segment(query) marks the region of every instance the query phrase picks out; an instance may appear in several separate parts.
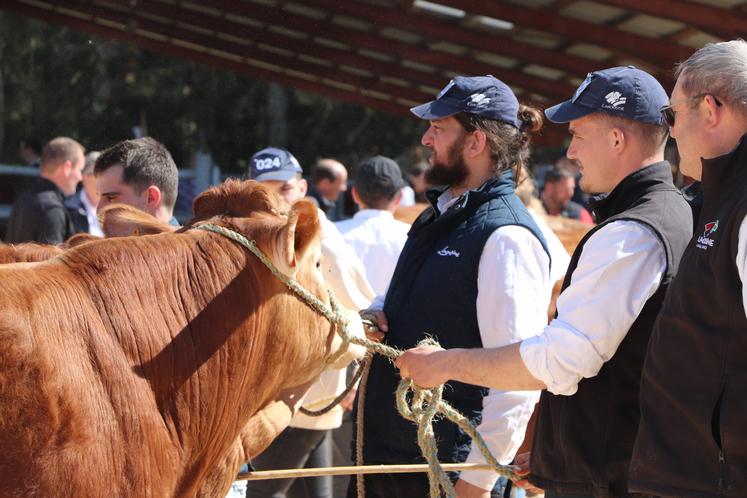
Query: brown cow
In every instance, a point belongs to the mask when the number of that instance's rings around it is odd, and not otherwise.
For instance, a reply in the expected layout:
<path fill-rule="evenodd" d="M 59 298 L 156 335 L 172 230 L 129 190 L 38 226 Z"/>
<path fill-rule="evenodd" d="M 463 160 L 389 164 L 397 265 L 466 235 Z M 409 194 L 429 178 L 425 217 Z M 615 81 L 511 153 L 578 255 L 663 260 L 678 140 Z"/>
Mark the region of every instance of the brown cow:
<path fill-rule="evenodd" d="M 315 379 L 333 347 L 333 327 L 285 288 L 250 252 L 224 236 L 192 229 L 186 232 L 88 242 L 32 269 L 0 268 L 4 291 L 0 297 L 0 490 L 0 496 L 99 496 L 196 496 L 211 469 L 228 461 L 251 417 L 284 394 Z M 195 203 L 196 220 L 205 220 L 235 229 L 255 241 L 282 271 L 292 275 L 322 300 L 327 301 L 323 280 L 315 266 L 319 256 L 317 211 L 308 201 L 288 208 L 265 188 L 252 182 L 229 182 L 200 196 Z M 214 493 L 226 493 L 234 474 L 228 474 L 223 485 L 213 484 Z"/>

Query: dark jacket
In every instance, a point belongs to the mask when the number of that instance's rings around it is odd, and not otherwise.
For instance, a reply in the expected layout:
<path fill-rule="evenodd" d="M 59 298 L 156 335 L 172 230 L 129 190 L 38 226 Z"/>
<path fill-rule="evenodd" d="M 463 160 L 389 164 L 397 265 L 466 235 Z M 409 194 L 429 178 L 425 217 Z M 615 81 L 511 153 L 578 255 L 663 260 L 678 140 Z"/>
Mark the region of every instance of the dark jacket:
<path fill-rule="evenodd" d="M 659 162 L 648 166 L 628 176 L 607 196 L 597 201 L 594 210 L 599 225 L 590 231 L 575 249 L 561 290 L 568 288 L 586 242 L 598 231 L 610 223 L 620 220 L 631 220 L 645 225 L 655 233 L 663 245 L 666 258 L 666 269 L 658 289 L 647 301 L 611 359 L 604 364 L 595 377 L 580 380 L 576 393 L 570 396 L 556 395 L 543 391 L 537 411 L 537 422 L 533 444 L 530 482 L 544 489 L 563 494 L 591 495 L 597 497 L 627 497 L 628 469 L 639 418 L 638 400 L 640 373 L 649 337 L 669 283 L 676 273 L 680 257 L 691 235 L 691 211 L 681 192 L 673 184 L 669 163 Z"/>
<path fill-rule="evenodd" d="M 9 243 L 35 242 L 49 244 L 61 244 L 69 237 L 76 233 L 68 209 L 64 206 L 65 197 L 62 191 L 52 182 L 44 178 L 39 177 L 34 181 L 29 190 L 20 196 L 14 204 L 8 224 L 5 241 Z"/>
<path fill-rule="evenodd" d="M 445 348 L 482 348 L 476 305 L 479 262 L 486 241 L 497 228 L 507 225 L 525 226 L 545 247 L 545 241 L 531 216 L 515 195 L 513 176 L 507 172 L 501 177 L 489 181 L 477 190 L 468 192 L 441 215 L 435 208 L 428 208 L 414 223 L 399 259 L 387 293 L 384 309 L 390 327 L 384 342 L 401 349 L 413 347 L 428 335 L 434 337 Z M 396 410 L 394 394 L 400 377 L 391 363 L 384 357 L 375 354 L 368 380 L 365 404 L 364 460 L 368 463 L 423 463 L 417 443 L 416 426 L 403 418 Z M 438 442 L 439 460 L 443 462 L 462 462 L 469 454 L 471 439 L 449 420 L 441 419 L 434 424 L 434 431 Z M 450 381 L 444 389 L 444 398 L 476 425 L 481 421 L 482 401 L 489 389 Z M 434 204 L 440 192 L 431 192 L 428 199 Z"/>
<path fill-rule="evenodd" d="M 744 283 L 740 280 L 736 261 L 740 225 L 747 214 L 747 138 L 743 137 L 738 147 L 730 154 L 703 162 L 703 203 L 697 229 L 682 258 L 681 270 L 672 284 L 650 342 L 642 375 L 641 392 L 641 421 L 631 467 L 630 485 L 633 490 L 660 495 L 691 497 L 747 497 L 747 323 L 742 295 Z"/>

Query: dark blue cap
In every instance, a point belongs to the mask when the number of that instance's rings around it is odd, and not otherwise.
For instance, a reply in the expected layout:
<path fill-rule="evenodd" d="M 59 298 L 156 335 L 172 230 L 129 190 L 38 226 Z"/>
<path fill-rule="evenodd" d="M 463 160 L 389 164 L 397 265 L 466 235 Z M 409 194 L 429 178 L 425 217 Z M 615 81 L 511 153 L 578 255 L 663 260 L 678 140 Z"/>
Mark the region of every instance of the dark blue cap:
<path fill-rule="evenodd" d="M 518 118 L 519 102 L 511 89 L 504 83 L 492 76 L 484 76 L 470 77 L 458 76 L 451 80 L 439 93 L 436 100 L 411 108 L 411 112 L 423 120 L 439 120 L 460 113 L 465 113 L 488 118 L 513 125 L 519 129 L 521 124 Z"/>
<path fill-rule="evenodd" d="M 271 180 L 288 181 L 298 174 L 302 174 L 302 169 L 298 161 L 291 153 L 284 149 L 270 147 L 259 151 L 253 155 L 250 161 L 248 172 L 248 178 L 261 182 Z"/>
<path fill-rule="evenodd" d="M 660 109 L 668 104 L 668 97 L 662 86 L 653 76 L 633 66 L 625 66 L 606 69 L 589 73 L 570 100 L 561 103 L 545 110 L 545 114 L 549 120 L 555 123 L 565 123 L 578 119 L 595 112 L 602 112 L 615 116 L 655 125 L 663 124 Z"/>

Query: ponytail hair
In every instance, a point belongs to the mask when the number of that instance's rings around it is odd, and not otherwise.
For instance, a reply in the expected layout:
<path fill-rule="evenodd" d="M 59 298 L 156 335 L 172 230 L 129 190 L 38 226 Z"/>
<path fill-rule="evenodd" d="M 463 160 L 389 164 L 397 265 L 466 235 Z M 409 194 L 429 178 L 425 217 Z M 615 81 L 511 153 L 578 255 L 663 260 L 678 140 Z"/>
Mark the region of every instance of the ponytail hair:
<path fill-rule="evenodd" d="M 511 169 L 518 185 L 522 179 L 520 172 L 522 168 L 528 168 L 529 164 L 531 136 L 541 129 L 544 121 L 541 111 L 532 107 L 520 104 L 517 116 L 520 122 L 520 128 L 510 124 L 487 118 L 465 113 L 458 113 L 455 117 L 466 131 L 471 132 L 478 130 L 485 132 L 493 163 L 493 173 L 497 176 L 503 173 L 506 169 Z"/>

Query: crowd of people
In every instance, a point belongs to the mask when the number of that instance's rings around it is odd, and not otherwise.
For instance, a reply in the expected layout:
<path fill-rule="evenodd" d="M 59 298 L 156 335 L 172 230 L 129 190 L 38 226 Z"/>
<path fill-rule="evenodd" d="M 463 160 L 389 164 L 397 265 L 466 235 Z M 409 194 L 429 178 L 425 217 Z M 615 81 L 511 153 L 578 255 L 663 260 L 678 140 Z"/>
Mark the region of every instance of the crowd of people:
<path fill-rule="evenodd" d="M 257 470 L 331 466 L 334 431 L 342 425 L 345 410 L 356 414 L 355 396 L 365 396 L 362 427 L 354 432 L 352 444 L 363 443 L 363 464 L 423 463 L 415 426 L 396 412 L 395 391 L 402 376 L 426 388 L 446 383 L 444 398 L 476 426 L 499 463 L 518 465 L 526 479 L 512 484 L 491 470 L 465 471 L 452 476 L 459 498 L 508 496 L 514 486 L 552 498 L 651 496 L 740 496 L 747 487 L 747 432 L 739 427 L 745 404 L 743 355 L 746 351 L 747 189 L 747 43 L 740 40 L 706 45 L 677 67 L 676 84 L 670 97 L 654 76 L 629 65 L 590 72 L 570 99 L 541 111 L 520 103 L 509 87 L 493 76 L 454 77 L 434 99 L 410 110 L 428 125 L 421 142 L 431 155 L 403 171 L 393 158 L 370 156 L 350 169 L 334 158 L 322 158 L 305 170 L 289 150 L 270 146 L 253 154 L 245 177 L 269 186 L 290 205 L 305 197 L 316 200 L 322 225 L 322 271 L 328 286 L 345 307 L 358 310 L 376 325 L 378 339 L 405 352 L 395 363 L 374 355 L 364 391 L 349 393 L 336 408 L 316 418 L 299 412 L 270 447 L 250 463 Z M 43 146 L 23 143 L 23 161 L 39 166 L 39 175 L 13 206 L 5 241 L 62 244 L 77 232 L 102 236 L 96 212 L 111 203 L 126 203 L 174 226 L 179 173 L 169 151 L 152 137 L 124 140 L 103 151 L 89 153 L 73 138 L 57 137 Z M 542 191 L 532 199 L 516 195 L 530 168 L 531 140 L 546 121 L 568 126 L 571 140 L 567 153 L 538 178 Z M 248 482 L 246 497 L 332 497 L 331 477 Z M 374 474 L 363 478 L 367 497 L 428 497 L 426 474 Z M 434 424 L 440 462 L 484 463 L 484 457 L 464 431 L 443 419 Z M 325 371 L 307 393 L 303 406 L 313 411 L 344 391 L 349 371 Z M 544 215 L 571 218 L 589 227 L 570 256 L 545 223 Z M 670 136 L 676 140 L 680 173 L 690 180 L 683 195 L 664 153 Z M 422 202 L 423 210 L 411 225 L 395 219 L 398 207 Z M 547 323 L 552 286 L 560 279 L 562 283 L 554 317 Z M 341 198 L 349 188 L 357 212 L 346 218 Z M 346 493 L 351 498 L 358 492 L 353 477 Z M 439 345 L 418 345 L 426 337 L 437 339 Z"/>

